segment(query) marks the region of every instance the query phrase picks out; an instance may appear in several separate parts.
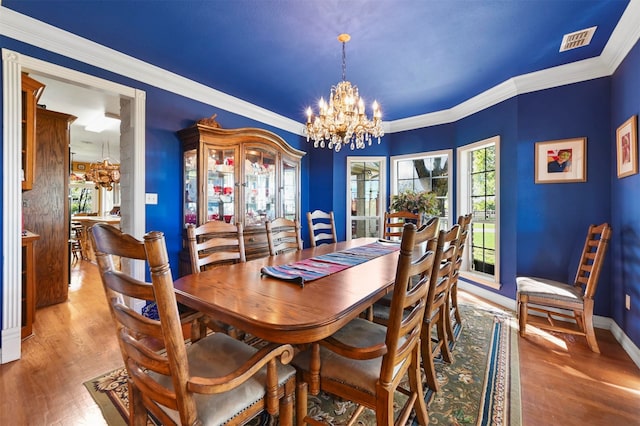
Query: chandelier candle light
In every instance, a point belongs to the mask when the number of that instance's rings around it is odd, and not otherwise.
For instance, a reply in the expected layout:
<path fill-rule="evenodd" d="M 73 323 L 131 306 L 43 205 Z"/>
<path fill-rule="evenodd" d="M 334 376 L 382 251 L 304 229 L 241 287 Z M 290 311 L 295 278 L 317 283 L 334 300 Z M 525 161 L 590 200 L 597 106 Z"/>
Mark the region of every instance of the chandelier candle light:
<path fill-rule="evenodd" d="M 366 115 L 364 101 L 359 95 L 357 87 L 346 80 L 346 62 L 345 45 L 350 39 L 350 34 L 340 34 L 337 39 L 342 43 L 342 81 L 335 86 L 332 86 L 328 104 L 322 97 L 319 102 L 319 116 L 314 116 L 311 107 L 306 110 L 307 116 L 306 129 L 307 141 L 314 139 L 314 147 L 324 148 L 326 143 L 327 147 L 339 152 L 343 145 L 349 145 L 352 150 L 364 148 L 372 143 L 372 138 L 377 138 L 380 144 L 380 138 L 384 135 L 381 119 L 381 111 L 377 102 L 373 101 L 373 120 L 368 119 Z"/>

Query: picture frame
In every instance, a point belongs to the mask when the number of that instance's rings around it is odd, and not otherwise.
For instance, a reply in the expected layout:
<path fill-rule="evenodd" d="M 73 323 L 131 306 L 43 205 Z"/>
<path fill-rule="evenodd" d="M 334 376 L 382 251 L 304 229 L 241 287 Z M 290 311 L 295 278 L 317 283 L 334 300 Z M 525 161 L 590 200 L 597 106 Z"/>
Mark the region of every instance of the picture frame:
<path fill-rule="evenodd" d="M 586 182 L 586 159 L 587 155 L 586 146 L 586 137 L 569 139 L 555 140 L 535 143 L 535 184 L 552 183 L 563 183 Z"/>
<path fill-rule="evenodd" d="M 637 128 L 637 115 L 634 115 L 617 128 L 616 133 L 617 168 L 617 175 L 619 179 L 638 173 L 638 151 Z"/>

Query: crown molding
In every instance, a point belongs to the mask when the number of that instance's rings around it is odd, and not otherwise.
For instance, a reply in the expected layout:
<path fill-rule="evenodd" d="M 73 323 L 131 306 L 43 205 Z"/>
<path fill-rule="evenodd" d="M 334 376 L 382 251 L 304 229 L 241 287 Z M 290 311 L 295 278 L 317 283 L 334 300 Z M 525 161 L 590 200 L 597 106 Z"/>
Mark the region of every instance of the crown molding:
<path fill-rule="evenodd" d="M 69 32 L 16 12 L 0 5 L 0 34 L 44 49 L 145 83 L 201 102 L 302 136 L 303 125 L 300 123 L 209 87 L 130 56 L 78 36 Z"/>
<path fill-rule="evenodd" d="M 640 0 L 630 0 L 630 1 L 618 24 L 615 28 L 602 53 L 600 56 L 609 69 L 609 74 L 613 74 L 624 59 L 640 38 Z"/>
<path fill-rule="evenodd" d="M 390 133 L 416 129 L 454 122 L 459 120 L 518 95 L 575 83 L 612 75 L 630 51 L 640 38 L 640 0 L 631 0 L 600 56 L 523 75 L 512 78 L 449 109 L 431 113 L 410 117 L 389 122 Z"/>
<path fill-rule="evenodd" d="M 0 6 L 0 34 L 77 60 L 145 83 L 254 120 L 302 136 L 304 135 L 304 124 L 288 118 L 217 90 L 78 36 L 66 31 Z M 384 131 L 388 134 L 454 122 L 518 95 L 612 75 L 640 37 L 640 0 L 631 0 L 600 56 L 511 78 L 449 109 L 391 121 L 383 122 Z"/>

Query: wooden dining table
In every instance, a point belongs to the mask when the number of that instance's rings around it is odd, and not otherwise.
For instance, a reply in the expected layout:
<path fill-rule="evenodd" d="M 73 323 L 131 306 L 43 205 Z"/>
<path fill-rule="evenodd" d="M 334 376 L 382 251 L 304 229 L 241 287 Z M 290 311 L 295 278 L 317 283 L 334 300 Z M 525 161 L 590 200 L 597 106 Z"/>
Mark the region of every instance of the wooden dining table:
<path fill-rule="evenodd" d="M 261 267 L 288 264 L 317 256 L 371 243 L 378 239 L 372 238 L 360 238 L 253 260 L 243 263 L 222 266 L 198 273 L 184 276 L 174 282 L 177 300 L 183 304 L 265 340 L 277 343 L 304 344 L 317 342 L 331 335 L 364 311 L 393 288 L 399 251 L 394 251 L 341 271 L 306 283 L 302 285 L 262 275 Z M 311 380 L 310 391 L 315 394 L 319 388 L 317 380 Z M 315 359 L 316 370 L 314 376 L 319 372 L 320 359 Z M 315 352 L 319 358 L 319 348 L 316 344 Z"/>

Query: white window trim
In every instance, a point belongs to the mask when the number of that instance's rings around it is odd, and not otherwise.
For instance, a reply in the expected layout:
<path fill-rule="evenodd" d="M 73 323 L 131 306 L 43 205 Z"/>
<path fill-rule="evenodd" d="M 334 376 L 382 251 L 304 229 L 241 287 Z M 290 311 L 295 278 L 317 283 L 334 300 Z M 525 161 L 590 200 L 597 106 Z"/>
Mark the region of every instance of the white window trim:
<path fill-rule="evenodd" d="M 469 270 L 469 266 L 471 262 L 472 252 L 470 249 L 465 250 L 463 262 L 460 272 L 460 276 L 464 279 L 499 290 L 501 288 L 500 275 L 500 260 L 501 256 L 500 247 L 500 136 L 495 136 L 457 148 L 457 174 L 458 178 L 457 183 L 458 187 L 457 194 L 457 206 L 458 216 L 472 211 L 468 195 L 470 190 L 471 183 L 468 171 L 470 170 L 469 157 L 467 154 L 471 151 L 483 148 L 490 145 L 495 145 L 495 179 L 496 183 L 495 198 L 496 211 L 495 216 L 495 272 L 494 276 Z M 471 247 L 469 243 L 467 247 Z"/>
<path fill-rule="evenodd" d="M 390 157 L 391 167 L 391 194 L 392 196 L 396 194 L 397 182 L 397 162 L 409 159 L 417 159 L 427 157 L 441 156 L 446 155 L 449 169 L 448 190 L 448 205 L 453 206 L 453 149 L 445 149 L 447 150 L 442 150 L 416 153 L 393 156 Z M 447 219 L 449 224 L 455 223 L 453 220 L 453 208 L 450 208 Z"/>
<path fill-rule="evenodd" d="M 346 183 L 346 204 L 345 211 L 347 212 L 346 217 L 346 240 L 352 240 L 351 227 L 352 218 L 351 213 L 351 167 L 354 162 L 380 162 L 380 184 L 378 202 L 378 212 L 382 212 L 378 217 L 378 229 L 382 229 L 384 215 L 383 214 L 386 208 L 384 203 L 387 197 L 386 183 L 387 161 L 387 157 L 383 156 L 368 157 L 354 156 L 347 156 Z"/>

